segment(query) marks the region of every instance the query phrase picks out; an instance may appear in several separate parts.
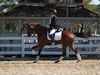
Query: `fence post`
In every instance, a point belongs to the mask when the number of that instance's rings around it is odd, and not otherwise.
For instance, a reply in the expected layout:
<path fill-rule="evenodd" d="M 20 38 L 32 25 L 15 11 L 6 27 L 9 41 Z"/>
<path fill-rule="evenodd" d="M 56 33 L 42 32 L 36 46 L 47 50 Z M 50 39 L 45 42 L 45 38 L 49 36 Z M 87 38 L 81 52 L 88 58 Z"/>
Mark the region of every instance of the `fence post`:
<path fill-rule="evenodd" d="M 25 57 L 25 52 L 24 41 L 24 36 L 23 33 L 21 38 L 22 44 L 22 48 L 21 57 Z"/>
<path fill-rule="evenodd" d="M 66 50 L 66 57 L 69 57 L 69 47 L 67 47 Z"/>
<path fill-rule="evenodd" d="M 92 41 L 90 37 L 89 39 L 89 51 L 91 51 L 92 43 Z"/>

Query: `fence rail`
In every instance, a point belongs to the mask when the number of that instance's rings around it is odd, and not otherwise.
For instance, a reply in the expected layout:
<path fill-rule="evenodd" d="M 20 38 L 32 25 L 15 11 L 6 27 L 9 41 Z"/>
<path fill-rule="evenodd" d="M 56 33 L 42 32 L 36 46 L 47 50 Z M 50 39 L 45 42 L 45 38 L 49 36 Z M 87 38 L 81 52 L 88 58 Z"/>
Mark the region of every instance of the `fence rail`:
<path fill-rule="evenodd" d="M 0 44 L 0 54 L 3 55 L 12 55 L 10 54 L 16 55 L 18 54 L 22 56 L 23 57 L 25 57 L 25 55 L 30 55 L 34 54 L 33 55 L 37 54 L 37 51 L 33 51 L 32 52 L 31 47 L 37 44 L 37 37 L 30 37 L 30 38 L 22 36 L 23 37 L 0 37 L 0 41 L 2 41 Z M 77 47 L 81 55 L 82 54 L 100 54 L 100 37 L 92 37 L 85 39 L 87 38 L 77 38 L 79 37 L 75 38 L 75 44 Z M 59 55 L 63 54 L 61 52 L 61 45 L 49 46 L 48 45 L 46 46 L 45 47 L 41 54 L 46 55 Z M 69 55 L 75 54 L 68 48 L 67 47 L 66 52 L 67 57 L 69 57 Z M 9 43 L 5 43 L 7 42 L 4 43 L 3 41 L 12 41 L 11 40 L 16 42 L 12 43 L 14 42 Z M 17 42 L 18 41 L 20 42 Z"/>

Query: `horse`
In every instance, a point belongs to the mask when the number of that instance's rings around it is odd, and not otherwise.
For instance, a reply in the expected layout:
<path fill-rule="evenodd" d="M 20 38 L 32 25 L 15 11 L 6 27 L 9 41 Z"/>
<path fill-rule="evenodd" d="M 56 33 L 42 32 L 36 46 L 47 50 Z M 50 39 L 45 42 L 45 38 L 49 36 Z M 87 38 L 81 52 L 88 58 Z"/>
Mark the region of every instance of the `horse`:
<path fill-rule="evenodd" d="M 34 31 L 37 35 L 38 43 L 39 44 L 31 48 L 34 49 L 32 50 L 38 49 L 38 52 L 35 60 L 34 63 L 38 62 L 38 60 L 39 60 L 42 49 L 45 45 L 51 45 L 51 43 L 52 41 L 47 39 L 47 34 L 48 28 L 37 23 L 38 22 L 30 21 L 32 22 L 28 22 L 27 25 L 27 30 L 28 36 L 29 38 Z M 62 61 L 66 56 L 66 49 L 67 47 L 71 48 L 74 53 L 76 54 L 77 60 L 79 63 L 81 61 L 81 57 L 77 49 L 74 44 L 74 34 L 70 31 L 68 31 L 68 30 L 64 28 L 62 32 L 62 36 L 61 40 L 55 41 L 55 44 L 61 44 L 62 46 L 62 54 L 59 58 L 59 59 L 54 62 L 56 63 Z"/>

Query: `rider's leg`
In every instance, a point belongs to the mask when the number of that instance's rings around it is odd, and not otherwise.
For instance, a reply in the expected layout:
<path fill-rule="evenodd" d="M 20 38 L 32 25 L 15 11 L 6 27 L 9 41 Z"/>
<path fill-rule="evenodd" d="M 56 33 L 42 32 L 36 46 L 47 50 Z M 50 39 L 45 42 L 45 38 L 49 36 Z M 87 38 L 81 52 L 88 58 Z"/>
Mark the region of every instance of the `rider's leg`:
<path fill-rule="evenodd" d="M 56 31 L 56 29 L 52 29 L 50 33 L 51 43 L 54 44 L 55 44 L 54 39 L 54 35 Z"/>
<path fill-rule="evenodd" d="M 50 32 L 50 35 L 53 35 L 56 31 L 56 29 L 52 29 Z"/>
<path fill-rule="evenodd" d="M 56 31 L 56 29 L 53 29 L 51 30 L 49 35 L 52 40 L 54 39 L 54 35 Z"/>

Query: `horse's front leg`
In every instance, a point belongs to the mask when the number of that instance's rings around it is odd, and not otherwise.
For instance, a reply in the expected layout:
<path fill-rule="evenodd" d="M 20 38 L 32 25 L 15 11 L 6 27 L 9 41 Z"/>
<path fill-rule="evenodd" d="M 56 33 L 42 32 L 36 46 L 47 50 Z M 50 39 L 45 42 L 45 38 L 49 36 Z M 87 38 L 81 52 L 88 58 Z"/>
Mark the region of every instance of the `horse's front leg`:
<path fill-rule="evenodd" d="M 38 45 L 34 46 L 33 45 L 32 50 L 33 55 L 38 48 Z"/>
<path fill-rule="evenodd" d="M 63 60 L 66 56 L 66 50 L 67 46 L 65 45 L 66 44 L 62 45 L 62 55 L 60 57 L 55 63 L 57 63 Z"/>
<path fill-rule="evenodd" d="M 34 62 L 35 63 L 39 61 L 37 60 L 39 60 L 42 49 L 43 48 L 39 48 L 38 51 L 38 53 Z"/>
<path fill-rule="evenodd" d="M 39 45 L 35 46 L 35 49 L 36 47 L 38 52 L 35 60 L 34 63 L 38 62 L 38 60 L 39 60 L 42 49 L 44 46 L 44 44 L 37 44 Z"/>
<path fill-rule="evenodd" d="M 37 49 L 38 45 L 34 46 L 33 45 L 32 50 Z"/>
<path fill-rule="evenodd" d="M 39 55 L 41 50 L 38 49 L 38 45 L 34 46 L 32 48 L 32 53 L 36 53 L 33 51 L 38 50 L 39 50 L 39 51 L 38 55 Z M 35 63 L 39 60 L 39 56 L 38 56 L 37 56 L 34 62 Z"/>
<path fill-rule="evenodd" d="M 56 61 L 54 62 L 57 63 L 63 60 L 64 58 L 64 56 L 60 56 L 60 58 Z"/>

